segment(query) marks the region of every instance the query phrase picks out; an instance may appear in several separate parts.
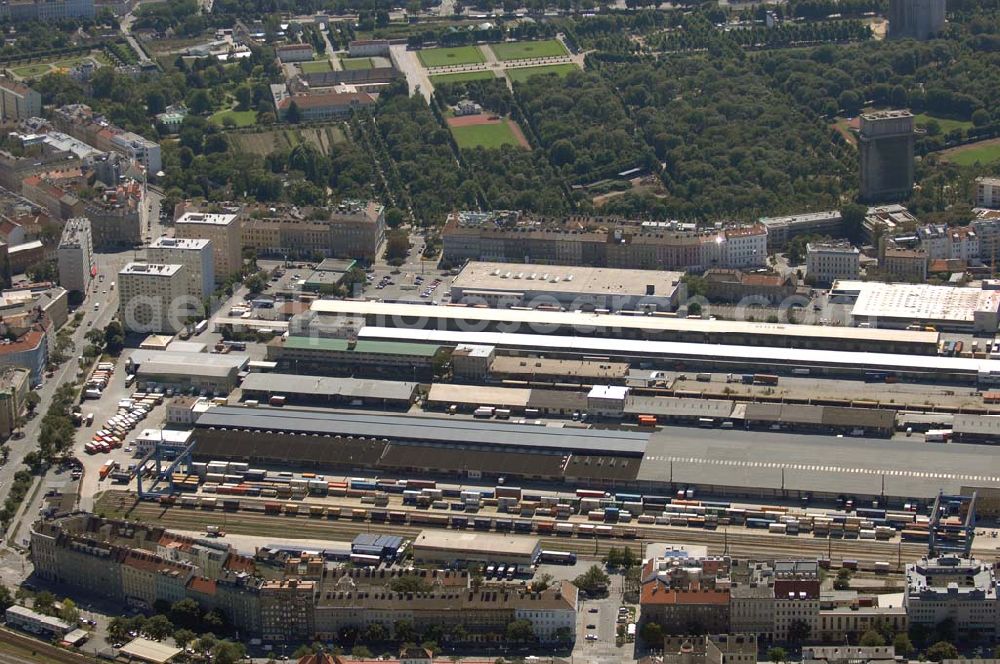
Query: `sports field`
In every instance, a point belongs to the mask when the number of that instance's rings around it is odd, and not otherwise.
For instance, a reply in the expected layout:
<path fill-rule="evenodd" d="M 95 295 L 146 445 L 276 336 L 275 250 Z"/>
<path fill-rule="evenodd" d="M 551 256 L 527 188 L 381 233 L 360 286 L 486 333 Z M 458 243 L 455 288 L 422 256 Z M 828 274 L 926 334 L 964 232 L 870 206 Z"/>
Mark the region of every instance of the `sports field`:
<path fill-rule="evenodd" d="M 474 71 L 462 72 L 434 75 L 429 77 L 432 84 L 436 85 L 450 83 L 478 80 L 486 80 L 495 78 L 494 72 L 488 70 L 478 70 Z"/>
<path fill-rule="evenodd" d="M 559 76 L 564 76 L 572 71 L 578 71 L 579 69 L 575 64 L 567 63 L 565 64 L 546 65 L 535 67 L 528 67 L 507 69 L 506 73 L 512 82 L 524 82 L 533 76 L 549 74 L 555 74 Z"/>
<path fill-rule="evenodd" d="M 256 122 L 256 111 L 252 110 L 243 111 L 225 110 L 216 113 L 209 117 L 210 121 L 218 125 L 223 126 L 225 117 L 231 117 L 235 122 L 235 127 L 246 127 L 253 126 Z"/>
<path fill-rule="evenodd" d="M 346 70 L 372 69 L 374 65 L 371 58 L 364 57 L 362 58 L 343 58 L 341 61 L 342 67 Z"/>
<path fill-rule="evenodd" d="M 332 70 L 332 67 L 328 59 L 319 60 L 299 63 L 302 72 L 307 74 L 312 73 L 324 73 Z"/>
<path fill-rule="evenodd" d="M 490 45 L 498 60 L 505 61 L 567 56 L 567 52 L 564 46 L 557 40 L 544 40 L 542 41 L 508 42 Z"/>
<path fill-rule="evenodd" d="M 462 46 L 460 47 L 426 49 L 418 51 L 418 56 L 422 64 L 428 68 L 469 64 L 476 64 L 484 62 L 485 58 L 477 46 Z"/>
<path fill-rule="evenodd" d="M 508 119 L 484 114 L 448 118 L 447 123 L 459 147 L 465 149 L 480 147 L 491 149 L 495 149 L 505 145 L 519 146 L 530 150 L 530 146 L 517 124 Z"/>
<path fill-rule="evenodd" d="M 943 158 L 949 162 L 964 166 L 979 164 L 984 165 L 1000 162 L 1000 139 L 993 139 L 944 151 Z"/>

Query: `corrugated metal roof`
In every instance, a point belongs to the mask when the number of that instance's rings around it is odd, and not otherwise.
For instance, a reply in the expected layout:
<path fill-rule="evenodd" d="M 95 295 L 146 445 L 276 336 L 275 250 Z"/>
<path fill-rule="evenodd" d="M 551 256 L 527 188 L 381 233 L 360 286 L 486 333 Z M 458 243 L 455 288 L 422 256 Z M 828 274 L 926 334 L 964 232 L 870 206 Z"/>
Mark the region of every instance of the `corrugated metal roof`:
<path fill-rule="evenodd" d="M 244 392 L 261 392 L 272 394 L 314 395 L 324 397 L 340 396 L 347 398 L 374 398 L 405 401 L 412 399 L 417 387 L 417 383 L 382 380 L 372 380 L 351 378 L 325 377 L 275 373 L 251 373 L 243 380 L 242 387 Z"/>
<path fill-rule="evenodd" d="M 437 418 L 417 416 L 347 413 L 293 409 L 247 408 L 228 406 L 218 406 L 207 409 L 195 423 L 198 428 L 215 427 L 344 436 L 469 447 L 494 446 L 569 452 L 640 455 L 644 452 L 649 434 L 611 430 L 573 429 L 455 418 Z"/>

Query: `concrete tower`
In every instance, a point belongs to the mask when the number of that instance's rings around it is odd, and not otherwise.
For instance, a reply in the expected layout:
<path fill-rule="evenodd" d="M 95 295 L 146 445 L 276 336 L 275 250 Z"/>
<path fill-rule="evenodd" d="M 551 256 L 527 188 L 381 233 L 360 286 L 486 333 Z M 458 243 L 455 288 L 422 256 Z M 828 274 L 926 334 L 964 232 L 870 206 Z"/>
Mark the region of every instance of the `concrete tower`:
<path fill-rule="evenodd" d="M 889 9 L 889 39 L 901 39 L 910 38 L 920 40 L 926 40 L 943 31 L 945 24 L 946 0 L 890 0 Z"/>
<path fill-rule="evenodd" d="M 914 182 L 914 146 L 915 142 L 914 121 L 912 114 L 905 110 L 871 112 L 862 115 L 859 135 L 860 151 L 861 199 L 867 202 L 881 202 L 902 200 L 909 196 Z"/>

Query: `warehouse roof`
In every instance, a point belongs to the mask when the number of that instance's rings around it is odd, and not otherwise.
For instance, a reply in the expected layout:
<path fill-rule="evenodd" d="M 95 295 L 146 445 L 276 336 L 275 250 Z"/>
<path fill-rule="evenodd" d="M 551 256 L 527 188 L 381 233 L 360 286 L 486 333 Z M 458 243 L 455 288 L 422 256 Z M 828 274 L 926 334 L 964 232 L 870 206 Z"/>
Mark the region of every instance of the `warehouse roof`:
<path fill-rule="evenodd" d="M 885 495 L 925 498 L 937 495 L 939 489 L 954 493 L 964 486 L 1000 486 L 1000 465 L 995 461 L 983 462 L 983 446 L 960 444 L 914 446 L 911 440 L 876 440 L 864 438 L 834 438 L 828 435 L 775 434 L 767 432 L 688 428 L 673 428 L 652 433 L 638 476 L 639 481 L 662 482 L 672 474 L 694 484 L 799 491 L 880 495 L 884 491 Z"/>
<path fill-rule="evenodd" d="M 590 354 L 596 353 L 617 356 L 631 355 L 706 358 L 718 361 L 765 362 L 780 362 L 804 367 L 819 366 L 852 367 L 862 370 L 886 369 L 904 371 L 923 371 L 927 372 L 948 371 L 976 374 L 980 372 L 1000 372 L 1000 360 L 993 360 L 933 355 L 916 355 L 739 345 L 596 338 L 554 335 L 426 330 L 417 330 L 367 326 L 357 333 L 362 337 L 373 339 L 377 338 L 419 340 L 440 344 L 451 343 L 489 343 L 501 348 L 536 349 L 551 352 L 581 353 Z M 835 328 L 845 332 L 856 328 Z"/>
<path fill-rule="evenodd" d="M 412 470 L 424 472 L 460 472 L 464 475 L 471 470 L 491 474 L 515 475 L 537 478 L 554 479 L 563 477 L 565 456 L 536 453 L 513 453 L 498 450 L 449 448 L 411 445 L 394 443 L 387 446 L 377 464 L 379 468 L 399 471 Z M 636 468 L 639 464 L 639 458 L 630 458 Z"/>
<path fill-rule="evenodd" d="M 973 321 L 975 312 L 984 311 L 996 312 L 1000 306 L 1000 292 L 970 288 L 919 284 L 863 282 L 859 289 L 858 299 L 852 311 L 852 317 L 867 317 L 897 318 L 932 321 Z"/>
<path fill-rule="evenodd" d="M 119 654 L 125 654 L 144 662 L 148 662 L 152 664 L 163 664 L 168 662 L 182 652 L 182 649 L 161 642 L 139 637 L 122 646 L 119 650 Z"/>
<path fill-rule="evenodd" d="M 575 451 L 630 455 L 642 455 L 649 435 L 644 433 L 604 430 L 573 429 L 455 418 L 416 417 L 399 415 L 349 413 L 285 408 L 278 409 L 262 408 L 253 409 L 229 406 L 217 406 L 207 409 L 197 420 L 198 428 L 219 427 L 348 436 L 376 439 L 405 440 L 424 443 L 467 446 L 472 445 L 532 448 L 557 452 Z"/>
<path fill-rule="evenodd" d="M 510 407 L 523 408 L 528 405 L 531 389 L 515 388 L 435 383 L 431 386 L 427 401 L 435 403 L 483 405 L 504 408 Z"/>
<path fill-rule="evenodd" d="M 412 400 L 418 384 L 410 382 L 331 377 L 321 377 L 302 375 L 275 373 L 251 373 L 243 380 L 242 387 L 244 392 L 261 392 L 271 394 L 315 395 L 319 397 L 372 398 L 405 401 Z"/>
<path fill-rule="evenodd" d="M 684 273 L 648 270 L 574 266 L 570 267 L 536 264 L 469 261 L 452 283 L 452 289 L 475 290 L 528 291 L 562 293 L 577 293 L 603 295 L 625 294 L 630 295 L 646 295 L 648 287 L 653 286 L 651 296 L 668 297 L 673 295 Z"/>
<path fill-rule="evenodd" d="M 494 533 L 466 532 L 435 529 L 428 529 L 420 532 L 413 542 L 413 549 L 422 548 L 443 551 L 486 553 L 494 552 L 503 554 L 532 555 L 540 546 L 540 540 L 536 537 L 503 535 Z"/>
<path fill-rule="evenodd" d="M 245 353 L 221 353 L 179 352 L 139 349 L 132 353 L 129 359 L 129 364 L 143 368 L 145 364 L 151 363 L 182 366 L 186 370 L 200 375 L 206 368 L 219 368 L 229 370 L 242 370 L 249 361 L 249 355 Z"/>
<path fill-rule="evenodd" d="M 432 356 L 438 351 L 438 347 L 424 344 L 371 340 L 360 340 L 353 342 L 346 339 L 311 337 L 301 336 L 290 336 L 282 342 L 280 341 L 274 343 L 282 343 L 286 348 L 295 349 L 367 353 L 418 356 Z"/>
<path fill-rule="evenodd" d="M 488 321 L 507 324 L 512 333 L 517 331 L 516 325 L 520 324 L 527 328 L 535 327 L 542 331 L 557 326 L 569 326 L 584 330 L 597 328 L 618 329 L 640 329 L 650 333 L 693 332 L 708 334 L 746 334 L 811 339 L 894 341 L 914 343 L 937 344 L 938 334 L 934 332 L 845 327 L 819 326 L 722 320 L 604 314 L 581 312 L 561 312 L 515 309 L 497 309 L 455 306 L 430 307 L 423 305 L 367 301 L 317 300 L 312 305 L 312 311 L 322 314 L 379 316 L 396 321 L 395 325 L 416 324 L 409 322 L 430 319 L 448 319 L 467 322 L 472 329 L 477 321 Z M 471 343 L 490 343 L 484 342 L 467 341 Z"/>
<path fill-rule="evenodd" d="M 524 357 L 500 355 L 494 358 L 490 368 L 491 374 L 545 374 L 556 375 L 566 378 L 594 378 L 623 380 L 628 373 L 629 367 L 628 363 L 607 361 Z"/>
<path fill-rule="evenodd" d="M 687 398 L 638 396 L 630 395 L 625 404 L 625 412 L 629 414 L 640 414 L 659 415 L 671 417 L 728 417 L 732 414 L 734 402 L 727 400 Z"/>

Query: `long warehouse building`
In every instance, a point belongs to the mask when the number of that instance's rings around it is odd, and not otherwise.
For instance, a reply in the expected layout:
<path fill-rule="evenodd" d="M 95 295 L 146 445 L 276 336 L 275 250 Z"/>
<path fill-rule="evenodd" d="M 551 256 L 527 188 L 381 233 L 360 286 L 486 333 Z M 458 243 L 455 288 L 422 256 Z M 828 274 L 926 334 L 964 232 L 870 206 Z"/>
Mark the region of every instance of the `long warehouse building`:
<path fill-rule="evenodd" d="M 748 346 L 929 355 L 937 355 L 939 337 L 938 332 L 783 324 L 679 318 L 666 315 L 632 315 L 448 306 L 435 306 L 367 301 L 316 300 L 310 309 L 318 315 L 362 318 L 367 325 L 411 330 L 428 330 L 468 332 L 497 332 L 507 334 L 552 335 L 630 340 L 670 341 L 703 344 L 739 344 Z"/>
<path fill-rule="evenodd" d="M 913 381 L 990 385 L 1000 382 L 1000 361 L 996 360 L 891 353 L 713 344 L 530 334 L 425 330 L 367 326 L 358 331 L 358 338 L 373 340 L 420 342 L 439 345 L 478 344 L 523 354 L 542 354 L 546 357 L 601 357 L 662 369 L 671 369 L 777 373 L 807 370 L 810 374 L 851 378 L 860 378 L 871 372 L 885 372 Z"/>

